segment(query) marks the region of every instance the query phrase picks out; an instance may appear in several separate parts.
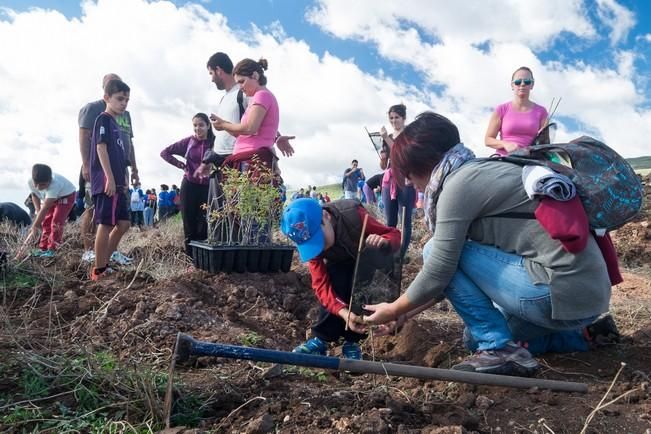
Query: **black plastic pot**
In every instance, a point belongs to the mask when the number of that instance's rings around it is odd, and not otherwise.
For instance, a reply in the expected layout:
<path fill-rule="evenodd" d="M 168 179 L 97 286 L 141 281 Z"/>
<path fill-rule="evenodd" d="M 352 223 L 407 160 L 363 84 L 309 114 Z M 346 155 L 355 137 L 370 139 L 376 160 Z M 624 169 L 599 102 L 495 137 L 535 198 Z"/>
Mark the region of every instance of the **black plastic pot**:
<path fill-rule="evenodd" d="M 286 272 L 290 270 L 294 252 L 294 247 L 285 245 L 257 246 L 222 245 L 212 245 L 204 242 L 190 241 L 194 265 L 198 268 L 213 273 L 228 272 L 258 272 L 263 273 Z"/>

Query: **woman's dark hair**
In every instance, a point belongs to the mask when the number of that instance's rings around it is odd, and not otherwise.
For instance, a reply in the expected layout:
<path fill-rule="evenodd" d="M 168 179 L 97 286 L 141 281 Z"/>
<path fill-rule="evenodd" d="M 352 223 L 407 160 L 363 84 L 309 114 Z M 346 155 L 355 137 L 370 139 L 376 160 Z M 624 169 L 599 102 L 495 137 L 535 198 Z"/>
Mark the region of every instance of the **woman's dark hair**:
<path fill-rule="evenodd" d="M 195 114 L 192 119 L 198 118 L 202 120 L 208 127 L 207 135 L 207 139 L 210 147 L 212 148 L 214 144 L 215 140 L 215 136 L 214 132 L 212 128 L 212 125 L 208 117 L 205 113 L 200 112 L 200 113 Z"/>
<path fill-rule="evenodd" d="M 534 80 L 533 72 L 532 71 L 529 67 L 523 66 L 521 66 L 514 71 L 512 75 L 512 76 L 511 80 L 512 82 L 516 72 L 523 70 L 529 72 L 530 76 L 531 74 L 531 79 Z"/>
<path fill-rule="evenodd" d="M 165 184 L 161 184 L 160 186 L 161 190 L 166 191 L 170 188 Z"/>
<path fill-rule="evenodd" d="M 263 86 L 267 84 L 267 79 L 264 73 L 268 68 L 268 64 L 267 60 L 262 58 L 257 62 L 251 59 L 247 58 L 237 63 L 233 71 L 233 75 L 239 75 L 247 77 L 252 77 L 254 72 L 258 72 L 259 76 L 258 83 Z"/>
<path fill-rule="evenodd" d="M 406 106 L 403 104 L 396 104 L 398 105 L 393 105 L 389 108 L 388 113 L 388 114 L 393 113 L 395 113 L 404 119 L 406 118 Z"/>
<path fill-rule="evenodd" d="M 147 189 L 145 193 L 147 195 L 148 195 L 152 194 L 150 189 Z"/>
<path fill-rule="evenodd" d="M 47 183 L 52 180 L 52 171 L 50 167 L 44 164 L 34 164 L 32 170 L 32 179 L 34 184 Z"/>
<path fill-rule="evenodd" d="M 457 127 L 448 118 L 433 112 L 424 112 L 417 116 L 415 120 L 406 126 L 402 133 L 397 137 L 391 150 L 391 160 L 392 168 L 396 169 L 405 176 L 428 176 L 446 152 L 461 141 Z"/>

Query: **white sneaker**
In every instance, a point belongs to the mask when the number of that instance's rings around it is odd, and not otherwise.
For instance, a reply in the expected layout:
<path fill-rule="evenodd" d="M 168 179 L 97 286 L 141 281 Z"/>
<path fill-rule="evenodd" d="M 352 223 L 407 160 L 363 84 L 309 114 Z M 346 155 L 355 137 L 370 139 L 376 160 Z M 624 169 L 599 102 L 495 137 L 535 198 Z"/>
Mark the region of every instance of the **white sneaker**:
<path fill-rule="evenodd" d="M 111 254 L 110 260 L 120 265 L 129 265 L 133 262 L 133 258 L 128 257 L 120 252 L 116 251 Z"/>
<path fill-rule="evenodd" d="M 95 254 L 93 250 L 87 250 L 89 251 L 85 251 L 82 255 L 82 262 L 93 262 L 95 259 Z"/>

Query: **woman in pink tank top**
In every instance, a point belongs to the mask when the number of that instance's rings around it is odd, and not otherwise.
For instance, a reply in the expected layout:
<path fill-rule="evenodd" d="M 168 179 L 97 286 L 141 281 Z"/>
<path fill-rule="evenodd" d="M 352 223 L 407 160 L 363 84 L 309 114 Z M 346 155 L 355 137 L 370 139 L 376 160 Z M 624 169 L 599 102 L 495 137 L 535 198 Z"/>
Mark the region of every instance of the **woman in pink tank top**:
<path fill-rule="evenodd" d="M 496 150 L 498 154 L 505 155 L 519 149 L 530 145 L 540 129 L 548 123 L 548 115 L 546 109 L 530 100 L 530 93 L 534 85 L 533 73 L 530 68 L 524 66 L 519 68 L 512 74 L 511 87 L 514 93 L 512 101 L 498 105 L 491 116 L 485 136 L 485 145 Z"/>

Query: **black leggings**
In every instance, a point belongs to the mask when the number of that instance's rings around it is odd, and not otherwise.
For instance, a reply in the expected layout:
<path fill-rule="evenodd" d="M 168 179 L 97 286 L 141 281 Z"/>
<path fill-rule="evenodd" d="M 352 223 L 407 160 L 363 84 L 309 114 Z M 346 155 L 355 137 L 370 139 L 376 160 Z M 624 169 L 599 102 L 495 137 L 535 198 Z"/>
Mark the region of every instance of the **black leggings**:
<path fill-rule="evenodd" d="M 350 330 L 345 331 L 345 321 L 340 316 L 330 313 L 321 305 L 318 320 L 312 327 L 312 331 L 313 335 L 325 341 L 330 342 L 338 341 L 340 337 L 344 337 L 345 341 L 357 342 L 366 337 L 366 335 L 357 333 Z M 350 261 L 341 263 L 328 265 L 327 270 L 333 290 L 338 297 L 346 302 L 350 299 L 352 280 L 354 269 L 354 263 Z"/>
<path fill-rule="evenodd" d="M 205 208 L 204 207 L 206 203 L 208 195 L 208 185 L 205 185 L 193 183 L 184 178 L 181 185 L 181 209 L 183 224 L 185 243 L 185 250 L 187 255 L 191 256 L 191 249 L 188 243 L 193 240 L 204 241 L 207 237 L 207 224 Z"/>

